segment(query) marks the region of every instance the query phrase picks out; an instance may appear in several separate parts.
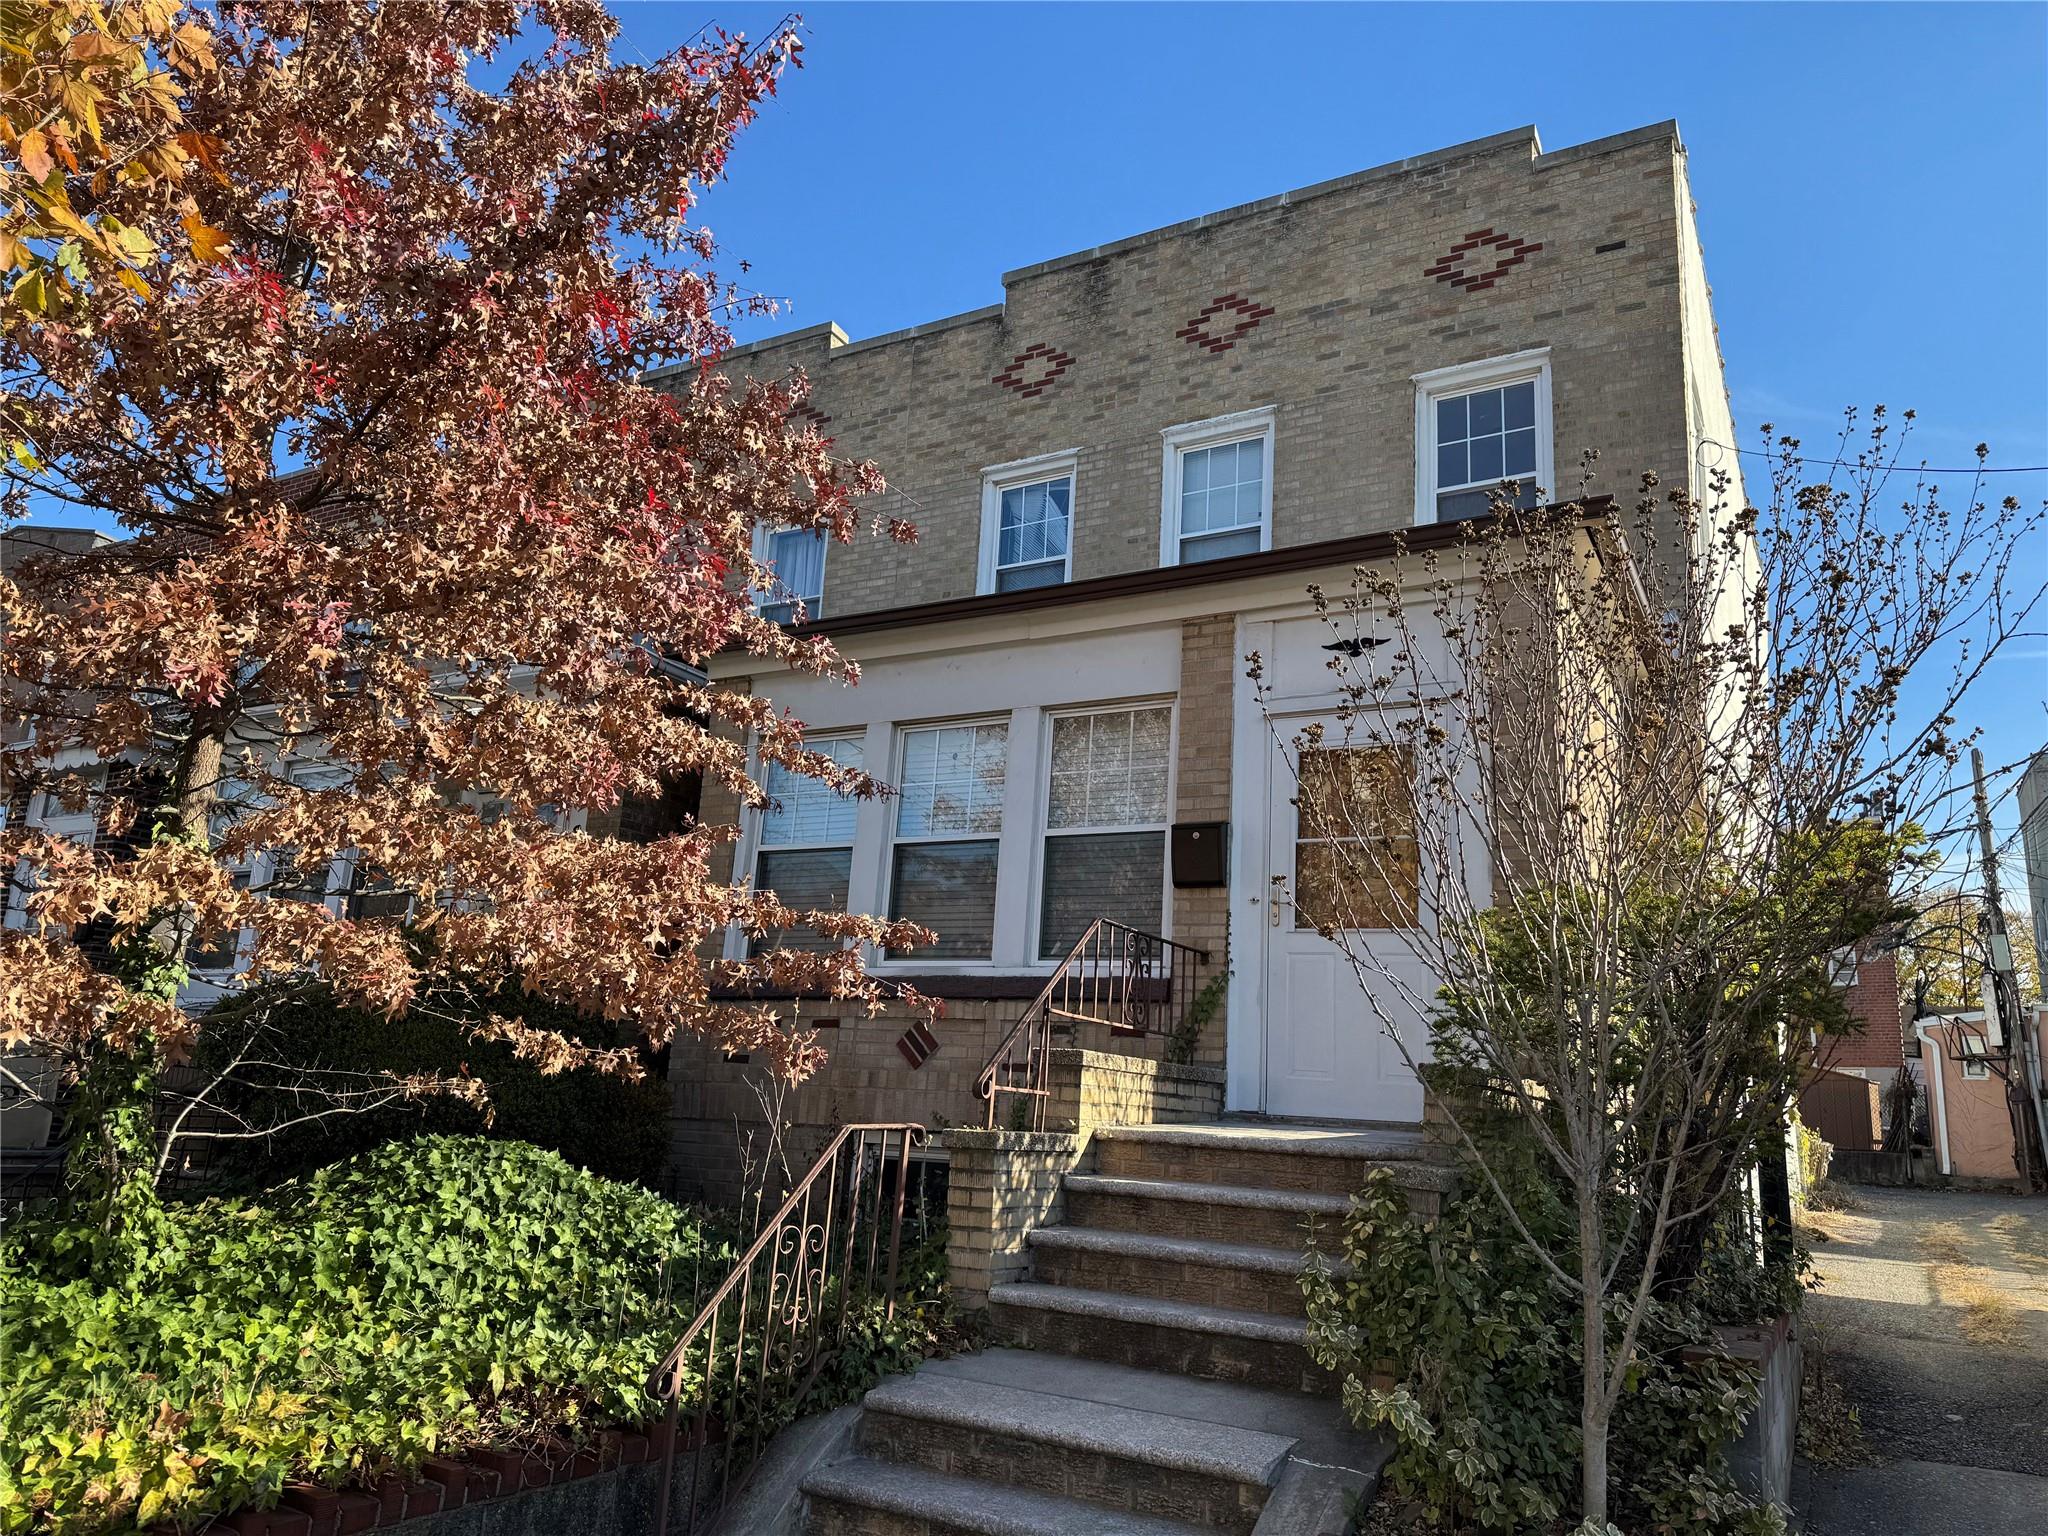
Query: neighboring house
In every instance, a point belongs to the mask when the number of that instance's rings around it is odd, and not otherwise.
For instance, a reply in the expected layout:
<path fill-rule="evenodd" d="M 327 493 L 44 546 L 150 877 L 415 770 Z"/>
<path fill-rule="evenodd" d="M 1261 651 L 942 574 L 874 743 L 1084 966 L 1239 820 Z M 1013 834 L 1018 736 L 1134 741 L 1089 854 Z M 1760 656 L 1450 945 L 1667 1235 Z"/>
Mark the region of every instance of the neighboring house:
<path fill-rule="evenodd" d="M 929 1037 L 906 1012 L 869 1020 L 815 999 L 780 1004 L 800 1023 L 825 1029 L 831 1061 L 776 1112 L 805 1135 L 846 1120 L 982 1121 L 976 1074 L 1077 938 L 1098 916 L 1202 950 L 1228 991 L 1196 1045 L 1195 1060 L 1220 1071 L 1228 1110 L 1410 1123 L 1422 1115 L 1420 1087 L 1368 1015 L 1348 964 L 1287 899 L 1303 877 L 1286 737 L 1336 706 L 1328 639 L 1304 589 L 1344 586 L 1356 565 L 1451 539 L 1505 479 L 1525 503 L 1575 495 L 1581 453 L 1600 450 L 1604 490 L 1632 496 L 1641 472 L 1710 499 L 1712 475 L 1736 470 L 1733 429 L 1677 126 L 1665 123 L 1550 153 L 1522 128 L 1005 273 L 1003 304 L 859 341 L 827 323 L 738 349 L 728 366 L 761 378 L 803 368 L 814 387 L 805 410 L 844 452 L 877 460 L 895 488 L 875 509 L 917 523 L 919 543 L 835 545 L 787 532 L 762 545 L 789 589 L 770 596 L 860 666 L 858 687 L 774 672 L 738 653 L 713 660 L 714 678 L 765 693 L 806 723 L 815 745 L 900 787 L 900 797 L 855 804 L 775 772 L 776 811 L 744 817 L 732 869 L 800 908 L 845 907 L 922 921 L 942 935 L 935 949 L 873 963 L 947 1004 Z M 738 1174 L 734 1134 L 763 1114 L 745 1065 L 682 1042 L 672 1051 L 678 1161 L 718 1193 Z M 1281 729 L 1271 727 L 1243 672 L 1248 652 L 1262 655 Z M 1228 851 L 1213 869 L 1187 860 L 1199 832 Z M 740 817 L 731 797 L 706 793 L 707 820 Z"/>
<path fill-rule="evenodd" d="M 2036 955 L 2036 974 L 2048 979 L 2048 749 L 2035 751 L 2018 783 L 2017 792 L 2028 897 Z"/>
<path fill-rule="evenodd" d="M 2024 1065 L 2007 1042 L 1990 1040 L 1983 1011 L 1939 1010 L 1914 1019 L 1914 1035 L 1920 1046 L 1920 1076 L 1928 1084 L 1929 1122 L 1939 1173 L 1963 1182 L 2020 1186 L 2020 1175 L 2016 1158 L 2016 1129 L 2031 1112 Z M 2031 1004 L 2035 1031 L 2048 1024 L 2048 1009 Z"/>
<path fill-rule="evenodd" d="M 1856 1027 L 1852 1033 L 1828 1039 L 1821 1052 L 1822 1063 L 1832 1070 L 1867 1079 L 1886 1089 L 1905 1063 L 1906 1013 L 1896 951 L 1888 947 L 1861 949 L 1841 981 L 1845 991 L 1845 1003 Z"/>
<path fill-rule="evenodd" d="M 0 828 L 27 825 L 91 847 L 132 846 L 133 829 L 115 836 L 109 829 L 118 800 L 137 794 L 132 764 L 102 762 L 87 750 L 68 751 L 46 766 L 81 778 L 86 798 L 82 804 L 66 805 L 55 792 L 11 778 L 0 795 Z M 237 884 L 276 899 L 317 903 L 338 917 L 379 917 L 409 911 L 414 898 L 366 878 L 352 853 L 316 867 L 300 868 L 289 850 L 263 850 L 230 871 Z M 0 1056 L 0 1149 L 42 1148 L 54 1129 L 50 1108 L 65 1091 L 49 1061 L 17 1052 Z M 556 818 L 563 828 L 639 842 L 651 841 L 681 826 L 696 811 L 697 785 L 690 778 L 661 800 L 627 799 L 608 813 L 565 807 Z M 0 533 L 0 569 L 49 555 L 74 556 L 112 547 L 113 541 L 91 530 L 31 525 Z M 180 999 L 189 1008 L 206 1008 L 238 988 L 237 961 L 250 939 L 246 933 L 188 954 L 191 977 Z M 27 926 L 31 871 L 17 865 L 0 885 L 0 922 L 11 929 Z M 292 781 L 314 787 L 337 778 L 341 771 L 302 746 L 287 772 Z M 94 964 L 108 963 L 109 923 L 82 926 L 74 937 Z M 272 750 L 268 736 L 259 729 L 229 742 L 231 760 L 245 747 L 262 755 Z M 0 724 L 0 740 L 12 745 L 33 727 L 12 716 Z M 489 819 L 497 802 L 471 791 L 463 796 Z M 233 810 L 225 805 L 216 820 L 215 833 L 223 829 Z M 232 783 L 222 787 L 224 798 L 245 800 Z M 22 1164 L 19 1154 L 5 1161 Z"/>
<path fill-rule="evenodd" d="M 1889 1089 L 1901 1070 L 1907 1070 L 1906 1013 L 1895 949 L 1888 947 L 1859 948 L 1837 979 L 1855 1027 L 1852 1032 L 1823 1039 L 1816 1054 L 1814 1078 L 1803 1087 L 1800 1096 L 1801 1115 L 1812 1128 L 1839 1151 L 1874 1151 L 1883 1141 L 1882 1114 L 1889 1114 Z"/>

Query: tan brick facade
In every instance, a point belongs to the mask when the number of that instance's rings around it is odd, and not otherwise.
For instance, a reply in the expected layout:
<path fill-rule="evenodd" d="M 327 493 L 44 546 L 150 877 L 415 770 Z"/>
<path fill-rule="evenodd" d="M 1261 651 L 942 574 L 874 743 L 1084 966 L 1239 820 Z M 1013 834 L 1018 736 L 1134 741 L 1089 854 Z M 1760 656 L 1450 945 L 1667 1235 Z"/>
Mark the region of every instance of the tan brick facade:
<path fill-rule="evenodd" d="M 1077 1049 L 1055 1051 L 1051 1074 L 1050 1131 L 958 1129 L 940 1138 L 949 1158 L 948 1208 L 950 1281 L 963 1307 L 982 1306 L 990 1286 L 1023 1278 L 1031 1268 L 1026 1239 L 1034 1228 L 1056 1223 L 1062 1214 L 1063 1178 L 1090 1155 L 1092 1132 L 1104 1125 L 1194 1123 L 1214 1118 L 1221 1110 L 1221 1076 L 1211 1069 L 1170 1067 Z"/>
<path fill-rule="evenodd" d="M 1543 346 L 1553 350 L 1556 492 L 1574 492 L 1580 453 L 1599 450 L 1607 489 L 1627 496 L 1644 469 L 1677 486 L 1695 477 L 1687 413 L 1726 416 L 1726 401 L 1691 403 L 1681 339 L 1681 248 L 1689 239 L 1689 201 L 1675 125 L 1666 124 L 1542 155 L 1530 129 L 1503 134 L 1004 274 L 1004 303 L 873 339 L 851 340 L 829 323 L 740 349 L 731 366 L 762 378 L 805 369 L 826 431 L 848 452 L 876 459 L 894 487 L 875 509 L 919 525 L 916 546 L 867 541 L 829 550 L 822 611 L 828 618 L 975 593 L 983 467 L 1077 448 L 1072 579 L 1151 568 L 1160 562 L 1161 430 L 1238 410 L 1277 405 L 1272 536 L 1276 547 L 1406 526 L 1414 520 L 1414 374 Z M 1479 287 L 1446 281 L 1442 259 L 1479 231 L 1527 243 L 1520 260 Z M 1204 343 L 1255 314 L 1260 319 L 1222 351 Z M 1490 246 L 1450 271 L 1500 260 Z M 1224 299 L 1254 307 L 1209 314 Z"/>
<path fill-rule="evenodd" d="M 1232 694 L 1241 659 L 1236 654 L 1236 619 L 1231 613 L 1183 621 L 1181 655 L 1181 705 L 1176 753 L 1176 816 L 1181 822 L 1229 821 L 1231 812 L 1230 768 L 1233 743 Z M 1173 932 L 1177 941 L 1208 951 L 1212 958 L 1212 975 L 1219 974 L 1229 952 L 1229 910 L 1227 889 L 1205 887 L 1171 890 Z M 1224 1060 L 1225 1008 L 1218 1005 L 1205 1026 L 1194 1056 L 1197 1062 L 1219 1064 Z"/>
<path fill-rule="evenodd" d="M 801 367 L 814 385 L 807 413 L 846 453 L 876 459 L 893 486 L 871 510 L 917 523 L 915 546 L 870 539 L 828 550 L 821 620 L 841 650 L 863 670 L 857 690 L 747 673 L 744 658 L 715 659 L 713 676 L 766 692 L 818 729 L 863 730 L 869 768 L 888 778 L 906 723 L 1007 717 L 1010 759 L 997 910 L 1009 947 L 951 990 L 944 976 L 918 976 L 920 987 L 947 1000 L 939 1054 L 915 1067 L 895 1048 L 908 1017 L 839 1018 L 827 1067 L 785 1103 L 784 1117 L 810 1135 L 849 1119 L 980 1125 L 974 1078 L 1045 973 L 1031 927 L 1040 921 L 1048 714 L 1172 696 L 1172 822 L 1228 822 L 1234 881 L 1247 848 L 1265 846 L 1264 808 L 1233 804 L 1233 777 L 1262 722 L 1245 714 L 1241 625 L 1300 597 L 1313 572 L 1075 595 L 1075 606 L 892 616 L 974 596 L 983 578 L 984 470 L 1044 455 L 1072 455 L 1071 583 L 1160 574 L 1169 430 L 1233 413 L 1271 411 L 1270 551 L 1393 532 L 1417 522 L 1419 374 L 1541 352 L 1556 496 L 1577 495 L 1580 454 L 1598 449 L 1602 473 L 1591 488 L 1629 498 L 1640 473 L 1703 490 L 1701 440 L 1733 438 L 1677 128 L 1665 124 L 1545 154 L 1529 130 L 1506 133 L 1005 274 L 1003 304 L 864 341 L 825 324 L 735 351 L 728 366 L 767 379 Z M 679 1172 L 715 1194 L 733 1181 L 733 1146 L 760 1109 L 740 1067 L 682 1043 L 674 1051 Z M 1244 888 L 1169 888 L 1164 893 L 1168 938 L 1207 951 L 1220 975 L 1251 925 L 1230 921 Z M 850 903 L 865 911 L 887 907 L 890 811 L 868 807 L 855 838 Z M 1233 1105 L 1245 1106 L 1244 1062 L 1229 1060 L 1240 1023 L 1219 1006 L 1201 1031 L 1196 1062 L 1229 1069 Z M 733 798 L 707 787 L 704 818 L 732 819 Z"/>

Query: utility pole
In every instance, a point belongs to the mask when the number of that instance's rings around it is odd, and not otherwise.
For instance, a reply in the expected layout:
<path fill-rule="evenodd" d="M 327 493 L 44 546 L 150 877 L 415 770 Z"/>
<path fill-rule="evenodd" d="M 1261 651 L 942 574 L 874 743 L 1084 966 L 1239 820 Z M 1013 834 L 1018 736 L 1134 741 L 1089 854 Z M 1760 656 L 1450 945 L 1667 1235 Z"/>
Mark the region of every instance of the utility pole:
<path fill-rule="evenodd" d="M 1982 751 L 1972 748 L 1974 798 L 1985 890 L 1984 932 L 1988 951 L 1986 1005 L 1987 1034 L 1992 1047 L 1999 1047 L 2016 1038 L 2008 1028 L 2007 998 L 2015 1005 L 2011 1013 L 2018 1014 L 2017 983 L 2005 919 Z"/>
<path fill-rule="evenodd" d="M 2005 1045 L 2024 1080 L 2033 1113 L 2036 1146 L 2048 1153 L 2048 1115 L 2044 1115 L 2039 1041 L 2022 1003 L 2004 912 L 1982 750 L 1972 748 L 1974 799 L 1985 888 L 1986 910 L 1984 920 L 1988 960 L 1985 985 L 1985 1002 L 1988 1043 L 1994 1048 Z M 2026 1149 L 2037 1178 L 2042 1170 L 2033 1149 Z"/>

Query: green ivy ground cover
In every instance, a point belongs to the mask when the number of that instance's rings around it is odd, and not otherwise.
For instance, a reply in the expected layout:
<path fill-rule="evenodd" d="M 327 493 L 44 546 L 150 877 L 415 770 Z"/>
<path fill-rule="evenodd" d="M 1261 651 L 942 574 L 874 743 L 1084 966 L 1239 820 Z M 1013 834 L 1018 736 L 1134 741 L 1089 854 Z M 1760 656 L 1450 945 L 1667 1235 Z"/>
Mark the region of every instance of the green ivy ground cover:
<path fill-rule="evenodd" d="M 601 1179 L 531 1145 L 471 1137 L 437 1136 L 389 1145 L 258 1197 L 219 1199 L 166 1208 L 159 1240 L 115 1281 L 67 1277 L 50 1258 L 52 1231 L 23 1223 L 0 1247 L 0 1531 L 98 1532 L 161 1523 L 192 1530 L 219 1512 L 271 1501 L 289 1476 L 334 1483 L 409 1468 L 434 1451 L 646 1420 L 643 1380 L 689 1318 L 694 1286 L 721 1279 L 732 1249 L 701 1217 L 634 1186 Z"/>

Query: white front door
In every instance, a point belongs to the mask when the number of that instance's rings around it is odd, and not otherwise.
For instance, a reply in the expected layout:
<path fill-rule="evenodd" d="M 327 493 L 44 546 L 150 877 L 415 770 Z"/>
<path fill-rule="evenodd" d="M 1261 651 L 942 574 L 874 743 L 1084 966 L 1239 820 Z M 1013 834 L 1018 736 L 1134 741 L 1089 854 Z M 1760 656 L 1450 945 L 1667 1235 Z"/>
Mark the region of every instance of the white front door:
<path fill-rule="evenodd" d="M 1385 890 L 1332 889 L 1347 862 L 1304 825 L 1296 803 L 1301 773 L 1343 776 L 1396 769 L 1383 749 L 1337 745 L 1301 748 L 1293 738 L 1314 716 L 1274 720 L 1266 787 L 1267 804 L 1265 893 L 1250 911 L 1264 914 L 1264 959 L 1261 998 L 1264 1019 L 1263 1110 L 1275 1116 L 1414 1122 L 1422 1118 L 1422 1088 L 1390 1031 L 1396 1030 L 1418 1060 L 1427 1050 L 1427 1031 L 1416 1003 L 1434 994 L 1429 970 L 1417 956 L 1399 909 L 1413 910 L 1413 897 Z M 1347 929 L 1342 943 L 1319 935 L 1313 918 L 1319 892 L 1326 908 L 1373 925 Z M 1397 975 L 1399 985 L 1372 974 L 1382 964 Z M 1329 741 L 1339 742 L 1342 733 L 1330 722 Z M 1377 753 L 1378 759 L 1335 755 Z"/>

